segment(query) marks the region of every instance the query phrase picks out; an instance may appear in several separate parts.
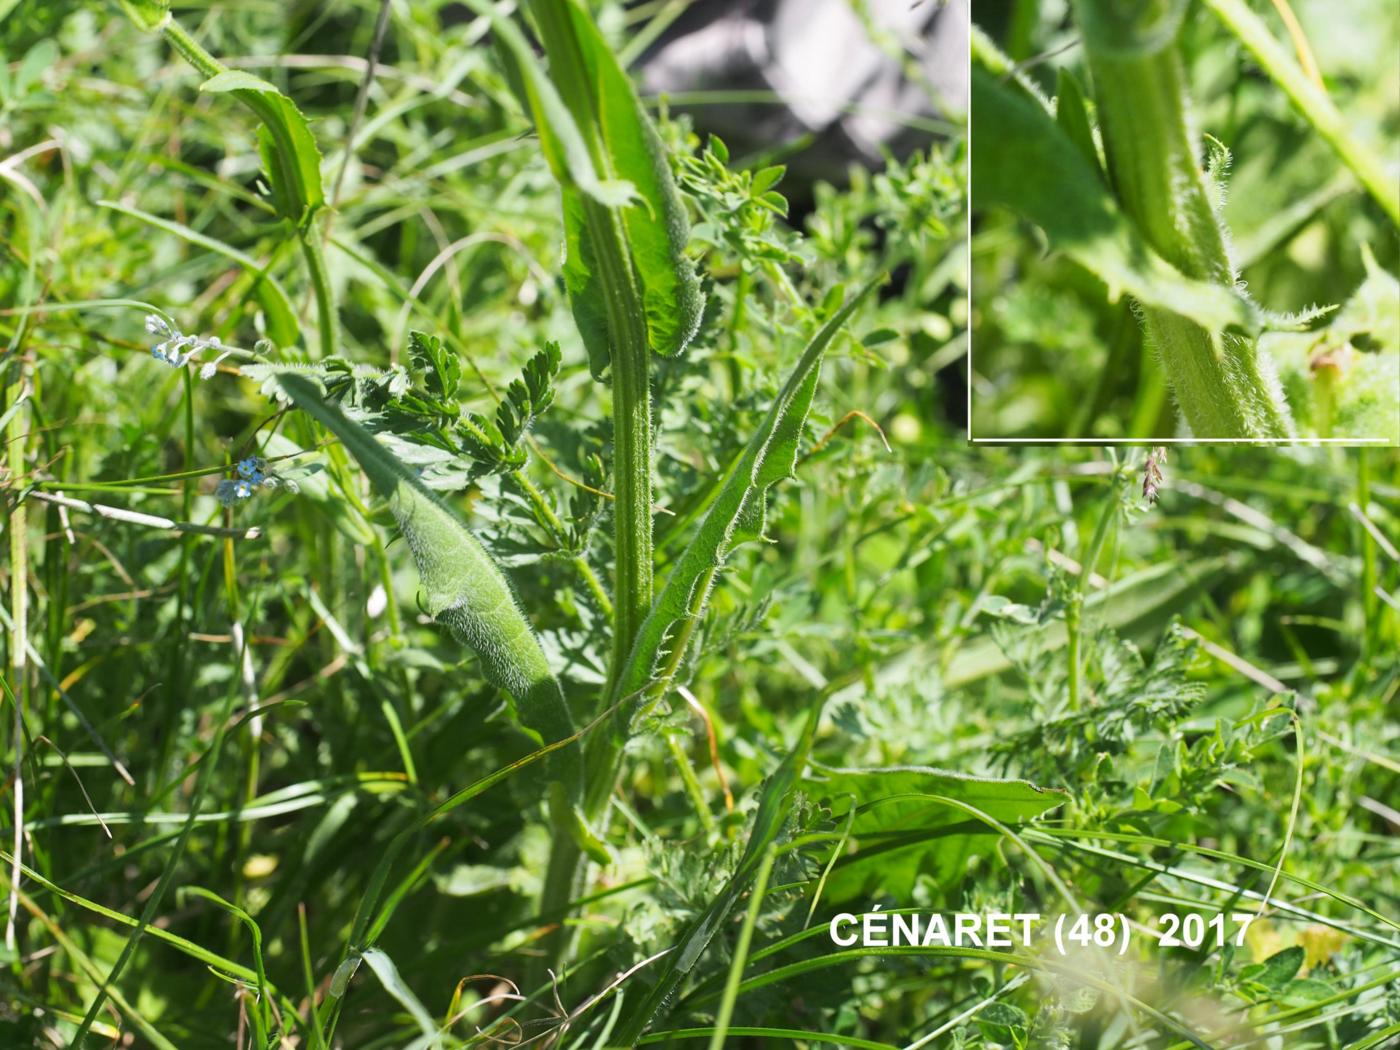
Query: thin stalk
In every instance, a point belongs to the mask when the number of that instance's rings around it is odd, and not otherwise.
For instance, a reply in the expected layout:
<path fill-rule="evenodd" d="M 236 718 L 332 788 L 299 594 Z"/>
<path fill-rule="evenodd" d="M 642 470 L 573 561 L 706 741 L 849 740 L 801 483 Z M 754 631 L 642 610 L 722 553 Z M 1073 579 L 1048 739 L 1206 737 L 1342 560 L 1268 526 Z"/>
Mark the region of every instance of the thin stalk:
<path fill-rule="evenodd" d="M 755 926 L 766 894 L 768 881 L 776 855 L 776 847 L 770 844 L 764 853 L 757 872 L 749 903 L 734 951 L 733 957 L 714 1026 L 708 1050 L 723 1050 L 734 1007 L 738 996 Z"/>
<path fill-rule="evenodd" d="M 12 789 L 13 827 L 11 886 L 6 923 L 5 944 L 10 952 L 16 951 L 16 926 L 24 825 L 24 788 L 22 767 L 24 750 L 24 713 L 28 706 L 27 683 L 27 656 L 29 644 L 27 629 L 28 606 L 27 509 L 23 501 L 17 499 L 9 514 L 9 568 L 10 588 L 9 663 L 14 686 L 9 691 L 13 711 L 11 746 L 13 753 Z M 25 474 L 24 453 L 27 415 L 20 403 L 25 390 L 23 365 L 16 359 L 16 381 L 8 389 L 4 404 L 15 409 L 11 414 L 4 434 L 10 478 L 18 480 Z"/>
<path fill-rule="evenodd" d="M 1353 138 L 1343 114 L 1332 101 L 1319 79 L 1309 75 L 1270 32 L 1260 17 L 1240 0 L 1204 0 L 1205 4 L 1250 52 L 1262 68 L 1287 95 L 1295 107 L 1334 151 L 1396 226 L 1400 228 L 1400 185 L 1373 153 Z"/>
<path fill-rule="evenodd" d="M 668 751 L 682 780 L 683 785 L 692 802 L 702 826 L 707 833 L 712 834 L 716 831 L 716 824 L 693 767 L 687 754 L 673 734 L 665 733 L 664 740 Z"/>
<path fill-rule="evenodd" d="M 523 491 L 537 514 L 553 534 L 555 541 L 561 543 L 565 534 L 565 527 L 539 490 L 522 471 L 515 471 L 509 476 Z M 569 562 L 584 582 L 605 617 L 611 621 L 614 616 L 614 607 L 601 582 L 585 558 L 577 553 L 569 553 Z"/>
<path fill-rule="evenodd" d="M 1368 530 L 1358 524 L 1362 549 L 1362 568 L 1361 581 L 1365 628 L 1363 634 L 1363 659 L 1369 659 L 1379 628 L 1379 612 L 1377 592 L 1378 574 L 1375 542 Z M 1357 504 L 1363 516 L 1369 513 L 1370 491 L 1370 461 L 1367 449 L 1360 448 L 1356 450 L 1357 460 Z"/>
<path fill-rule="evenodd" d="M 1222 226 L 1207 192 L 1198 157 L 1198 140 L 1192 128 L 1183 65 L 1175 44 L 1185 0 L 1167 0 L 1151 5 L 1139 5 L 1130 13 L 1112 0 L 1076 0 L 1075 8 L 1089 60 L 1109 170 L 1118 200 L 1155 250 L 1187 276 L 1231 288 L 1236 282 Z M 1276 438 L 1292 436 L 1292 423 L 1277 380 L 1252 337 L 1234 332 L 1210 332 L 1185 317 L 1156 308 L 1143 309 L 1145 334 L 1160 355 L 1182 412 L 1197 438 Z"/>
<path fill-rule="evenodd" d="M 1091 586 L 1090 581 L 1102 552 L 1111 524 L 1116 518 L 1119 496 L 1116 483 L 1111 483 L 1110 490 L 1102 509 L 1081 565 L 1074 591 L 1066 607 L 1066 613 L 1069 709 L 1073 712 L 1080 710 L 1082 673 L 1081 662 L 1082 612 L 1085 595 Z"/>

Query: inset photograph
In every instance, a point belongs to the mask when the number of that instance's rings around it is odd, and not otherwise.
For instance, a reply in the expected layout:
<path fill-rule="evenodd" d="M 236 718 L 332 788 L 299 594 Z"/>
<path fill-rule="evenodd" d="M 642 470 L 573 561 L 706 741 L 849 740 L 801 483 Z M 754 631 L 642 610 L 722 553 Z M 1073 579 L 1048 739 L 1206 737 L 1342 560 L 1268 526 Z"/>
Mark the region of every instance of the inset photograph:
<path fill-rule="evenodd" d="M 1071 3 L 988 0 L 975 6 L 972 45 L 970 438 L 975 441 L 1291 441 L 1392 445 L 1400 443 L 1400 285 L 1395 278 L 1400 220 L 1400 8 L 1386 0 L 1075 0 Z"/>

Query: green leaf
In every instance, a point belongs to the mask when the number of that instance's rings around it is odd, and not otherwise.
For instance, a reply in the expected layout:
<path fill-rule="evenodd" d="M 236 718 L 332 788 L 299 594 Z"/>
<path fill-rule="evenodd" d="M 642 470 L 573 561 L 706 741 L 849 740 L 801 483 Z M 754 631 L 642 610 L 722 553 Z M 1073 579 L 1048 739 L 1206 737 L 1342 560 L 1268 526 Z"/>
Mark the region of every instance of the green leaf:
<path fill-rule="evenodd" d="M 782 165 L 773 165 L 759 170 L 753 175 L 750 189 L 751 195 L 758 196 L 770 190 L 780 182 L 786 173 L 786 167 Z"/>
<path fill-rule="evenodd" d="M 691 970 L 742 896 L 757 873 L 765 853 L 782 835 L 792 813 L 826 698 L 819 693 L 810 703 L 802 734 L 775 771 L 764 783 L 744 852 L 724 888 L 688 926 L 666 958 L 651 990 L 639 1007 L 633 1008 L 619 1027 L 618 1045 L 634 1046 L 646 1027 L 670 1001 L 678 985 Z"/>
<path fill-rule="evenodd" d="M 263 124 L 259 131 L 259 150 L 279 215 L 300 227 L 324 201 L 320 169 L 321 155 L 306 119 L 291 100 L 270 83 L 245 71 L 225 70 L 210 78 L 200 85 L 200 91 L 214 93 L 231 93 L 255 112 Z"/>
<path fill-rule="evenodd" d="M 1306 1008 L 1330 998 L 1336 994 L 1338 990 L 1327 982 L 1313 978 L 1298 978 L 1289 982 L 1276 997 L 1276 1001 L 1287 1007 Z"/>
<path fill-rule="evenodd" d="M 1058 71 L 1057 94 L 1055 108 L 1055 119 L 1057 124 L 1102 179 L 1102 166 L 1087 114 L 1087 107 L 1082 90 L 1076 77 L 1068 68 L 1063 67 Z"/>
<path fill-rule="evenodd" d="M 419 481 L 412 471 L 384 448 L 366 430 L 325 399 L 317 385 L 305 375 L 289 371 L 276 376 L 282 387 L 297 405 L 337 436 L 368 476 L 376 491 L 387 501 L 408 544 L 419 571 L 429 612 L 479 656 L 485 678 L 513 698 L 521 725 L 538 742 L 554 742 L 574 733 L 567 702 L 532 628 L 520 610 L 509 582 L 477 539 L 440 500 Z M 577 749 L 566 749 L 553 756 L 556 777 L 572 791 L 579 787 Z"/>
<path fill-rule="evenodd" d="M 1276 993 L 1282 990 L 1297 974 L 1305 959 L 1305 949 L 1300 946 L 1293 946 L 1282 950 L 1267 958 L 1262 965 L 1263 970 L 1253 976 L 1253 980 Z"/>
<path fill-rule="evenodd" d="M 998 1002 L 993 1002 L 977 1014 L 977 1021 L 1008 1028 L 1024 1029 L 1028 1023 L 1028 1018 L 1025 1012 L 1019 1008 L 1011 1005 Z"/>
<path fill-rule="evenodd" d="M 490 21 L 496 38 L 503 47 L 510 80 L 526 94 L 523 101 L 537 130 L 545 157 L 557 180 L 574 186 L 585 195 L 608 207 L 618 207 L 635 198 L 637 190 L 625 181 L 607 180 L 600 173 L 583 134 L 523 33 L 511 20 L 500 15 L 491 0 L 464 0 L 468 6 Z"/>
<path fill-rule="evenodd" d="M 625 710 L 640 707 L 641 694 L 652 678 L 658 656 L 667 650 L 673 629 L 683 620 L 700 614 L 718 572 L 735 545 L 763 534 L 767 490 L 775 483 L 794 474 L 800 440 L 813 399 L 825 350 L 861 303 L 883 278 L 868 281 L 839 308 L 811 339 L 761 425 L 731 469 L 700 526 L 675 563 L 644 622 L 614 692 L 614 699 L 630 698 Z"/>
<path fill-rule="evenodd" d="M 445 348 L 441 339 L 418 331 L 411 331 L 409 339 L 410 360 L 414 368 L 423 374 L 424 383 L 431 394 L 442 399 L 450 399 L 455 395 L 459 385 L 461 368 L 457 355 Z"/>
<path fill-rule="evenodd" d="M 648 347 L 666 356 L 682 351 L 699 328 L 704 302 L 692 262 L 684 255 L 689 233 L 685 209 L 675 185 L 666 152 L 626 73 L 585 10 L 573 0 L 551 1 L 534 8 L 550 60 L 550 78 L 568 103 L 574 123 L 590 151 L 599 170 L 630 185 L 636 196 L 620 214 L 627 247 L 640 289 Z M 600 234 L 598 219 L 578 196 L 588 190 L 563 178 L 560 165 L 551 163 L 562 186 L 566 245 L 564 279 L 595 377 L 608 365 L 611 345 L 617 338 L 599 304 L 606 303 L 599 253 L 608 249 L 593 242 Z M 551 132 L 537 111 L 535 118 L 543 142 Z"/>
<path fill-rule="evenodd" d="M 1274 38 L 1264 21 L 1241 0 L 1205 0 L 1205 6 L 1209 7 L 1252 55 L 1264 71 L 1287 95 L 1299 112 L 1351 170 L 1396 226 L 1400 228 L 1400 185 L 1374 153 L 1358 142 L 1352 134 L 1343 115 L 1322 87 L 1305 74 L 1288 50 Z"/>
<path fill-rule="evenodd" d="M 919 767 L 830 770 L 821 791 L 837 805 L 834 817 L 839 823 L 848 812 L 851 798 L 856 808 L 850 834 L 860 845 L 859 851 L 837 861 L 826 884 L 826 900 L 836 903 L 869 893 L 908 897 L 920 872 L 930 872 L 941 886 L 957 882 L 971 859 L 992 849 L 998 841 L 997 829 L 974 819 L 952 802 L 970 805 L 1005 826 L 1020 824 L 1069 801 L 1065 793 L 1042 788 L 1023 780 L 983 778 Z"/>
<path fill-rule="evenodd" d="M 979 206 L 998 205 L 1011 209 L 1042 228 L 1052 244 L 1105 282 L 1111 301 L 1128 292 L 1140 302 L 1189 318 L 1211 333 L 1233 325 L 1256 331 L 1262 321 L 1255 306 L 1229 288 L 1185 277 L 1155 252 L 1117 206 L 1097 171 L 1036 98 L 1015 82 L 1006 82 L 996 68 L 994 49 L 982 37 L 974 42 L 972 75 L 973 119 L 977 132 L 977 148 L 972 151 L 971 176 Z"/>

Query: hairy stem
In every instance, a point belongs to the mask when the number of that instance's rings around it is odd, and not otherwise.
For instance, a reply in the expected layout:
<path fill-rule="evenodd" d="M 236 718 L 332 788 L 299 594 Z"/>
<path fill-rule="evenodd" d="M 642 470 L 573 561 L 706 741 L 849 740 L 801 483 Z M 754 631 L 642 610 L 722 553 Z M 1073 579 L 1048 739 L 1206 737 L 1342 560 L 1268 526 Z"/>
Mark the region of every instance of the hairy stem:
<path fill-rule="evenodd" d="M 1192 127 L 1183 66 L 1174 41 L 1185 4 L 1179 0 L 1144 0 L 1135 4 L 1115 0 L 1075 0 L 1091 68 L 1109 170 L 1119 201 L 1154 249 L 1186 276 L 1228 287 L 1235 281 L 1224 232 L 1208 194 L 1198 159 L 1197 137 Z M 1161 309 L 1143 309 L 1145 333 L 1159 353 L 1181 409 L 1196 438 L 1284 438 L 1292 435 L 1292 424 L 1277 380 L 1251 337 L 1231 332 L 1210 332 L 1190 320 Z"/>
<path fill-rule="evenodd" d="M 612 385 L 615 574 L 613 593 L 613 636 L 609 688 L 623 667 L 653 600 L 652 472 L 652 430 L 649 375 L 649 348 L 642 297 L 620 212 L 586 197 L 582 204 L 604 300 L 609 342 Z M 593 108 L 592 88 L 574 35 L 567 6 L 555 0 L 537 0 L 530 5 L 550 62 L 550 74 L 571 110 L 600 173 L 607 179 L 613 175 Z M 555 814 L 556 836 L 541 902 L 543 913 L 562 913 L 581 888 L 581 848 L 563 828 L 563 816 Z M 585 752 L 585 795 L 581 806 L 583 818 L 592 825 L 602 818 L 620 767 L 621 747 L 606 731 Z M 543 956 L 547 964 L 557 964 L 567 953 L 572 939 L 563 925 L 548 938 Z"/>

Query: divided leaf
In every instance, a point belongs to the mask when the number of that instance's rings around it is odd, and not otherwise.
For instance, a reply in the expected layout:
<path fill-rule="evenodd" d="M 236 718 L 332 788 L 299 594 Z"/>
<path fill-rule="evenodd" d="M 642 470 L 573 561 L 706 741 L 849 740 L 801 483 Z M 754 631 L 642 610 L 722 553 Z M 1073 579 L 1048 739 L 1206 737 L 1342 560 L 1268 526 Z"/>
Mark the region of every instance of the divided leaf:
<path fill-rule="evenodd" d="M 518 606 L 509 582 L 476 538 L 439 499 L 420 482 L 413 472 L 336 406 L 328 402 L 311 378 L 290 371 L 277 375 L 280 385 L 298 406 L 335 434 L 363 469 L 378 493 L 386 499 L 407 541 L 420 574 L 429 612 L 479 656 L 485 678 L 513 698 L 521 726 L 539 742 L 555 742 L 575 731 L 563 692 L 531 627 Z M 552 756 L 554 775 L 573 792 L 579 787 L 579 762 L 576 749 L 565 749 Z"/>
<path fill-rule="evenodd" d="M 662 965 L 655 982 L 644 1000 L 626 1015 L 619 1026 L 620 1045 L 633 1046 L 649 1024 L 666 1008 L 680 983 L 691 970 L 747 890 L 756 875 L 765 853 L 776 846 L 783 836 L 796 802 L 826 699 L 820 694 L 811 701 L 801 735 L 775 771 L 765 780 L 743 854 L 724 888 L 688 926 Z"/>
<path fill-rule="evenodd" d="M 412 330 L 409 340 L 410 361 L 415 369 L 422 373 L 425 385 L 429 392 L 440 399 L 450 399 L 455 395 L 459 385 L 461 370 L 460 359 L 444 346 L 441 338 Z"/>
<path fill-rule="evenodd" d="M 794 473 L 799 442 L 814 395 L 825 350 L 863 300 L 883 278 L 868 281 L 836 311 L 809 342 L 760 427 L 734 465 L 695 534 L 677 560 L 641 628 L 626 665 L 616 681 L 613 698 L 629 698 L 628 708 L 634 708 L 651 678 L 658 655 L 666 649 L 674 627 L 683 620 L 700 613 L 717 574 L 731 550 L 741 542 L 761 536 L 765 520 L 767 488 Z"/>

